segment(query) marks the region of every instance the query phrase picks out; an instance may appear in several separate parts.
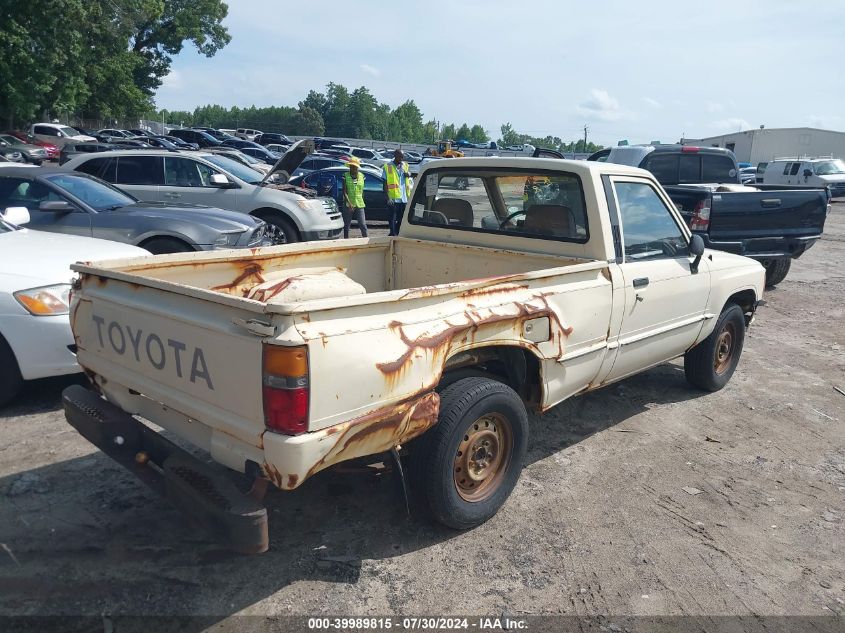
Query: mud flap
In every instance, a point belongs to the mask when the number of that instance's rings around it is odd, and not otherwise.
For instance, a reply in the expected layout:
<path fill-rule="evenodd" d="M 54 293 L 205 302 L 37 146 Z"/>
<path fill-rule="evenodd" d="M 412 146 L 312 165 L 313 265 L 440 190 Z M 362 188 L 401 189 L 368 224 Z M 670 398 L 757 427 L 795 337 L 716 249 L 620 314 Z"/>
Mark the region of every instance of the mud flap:
<path fill-rule="evenodd" d="M 81 386 L 75 385 L 64 389 L 62 396 L 63 406 L 67 420 L 81 435 L 159 494 L 166 497 L 192 520 L 203 526 L 218 540 L 237 552 L 246 553 L 258 553 L 266 551 L 269 545 L 267 510 L 261 503 L 239 491 L 227 477 L 176 445 L 123 411 Z"/>

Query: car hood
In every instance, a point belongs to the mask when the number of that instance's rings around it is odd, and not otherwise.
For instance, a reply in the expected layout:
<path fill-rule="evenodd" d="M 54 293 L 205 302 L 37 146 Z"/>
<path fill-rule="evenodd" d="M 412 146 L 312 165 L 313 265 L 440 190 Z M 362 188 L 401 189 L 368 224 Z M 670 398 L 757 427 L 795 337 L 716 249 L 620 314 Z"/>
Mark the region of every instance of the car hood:
<path fill-rule="evenodd" d="M 126 244 L 98 239 L 25 229 L 21 229 L 7 233 L 0 233 L 0 290 L 5 289 L 12 291 L 49 284 L 70 282 L 74 274 L 70 269 L 70 265 L 78 261 L 89 261 L 144 256 L 149 256 L 148 252 L 141 248 Z M 18 287 L 9 288 L 10 284 Z"/>
<path fill-rule="evenodd" d="M 221 230 L 247 229 L 255 227 L 260 221 L 245 213 L 198 205 L 178 203 L 150 202 L 144 201 L 123 207 L 111 212 L 131 216 L 147 218 L 183 220 L 187 219 L 202 223 L 207 226 Z"/>
<path fill-rule="evenodd" d="M 275 184 L 286 184 L 291 177 L 293 173 L 307 156 L 315 151 L 314 141 L 309 139 L 303 139 L 293 144 L 279 159 L 272 168 L 265 176 L 262 182 L 266 182 L 272 178 Z"/>
<path fill-rule="evenodd" d="M 845 174 L 833 174 L 829 175 L 818 176 L 824 183 L 829 184 L 835 184 L 845 182 Z"/>

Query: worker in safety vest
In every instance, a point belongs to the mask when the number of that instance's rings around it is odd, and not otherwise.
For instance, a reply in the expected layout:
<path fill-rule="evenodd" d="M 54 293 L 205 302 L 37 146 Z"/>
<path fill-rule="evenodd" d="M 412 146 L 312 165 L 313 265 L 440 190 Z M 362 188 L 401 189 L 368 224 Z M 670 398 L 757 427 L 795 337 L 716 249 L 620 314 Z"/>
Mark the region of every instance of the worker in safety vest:
<path fill-rule="evenodd" d="M 384 179 L 384 191 L 387 197 L 390 228 L 390 235 L 398 235 L 398 224 L 401 219 L 401 213 L 409 198 L 413 185 L 413 180 L 410 174 L 408 165 L 403 159 L 405 154 L 399 149 L 395 149 L 393 161 L 385 164 L 382 170 L 382 175 Z"/>
<path fill-rule="evenodd" d="M 342 212 L 344 223 L 344 238 L 348 238 L 352 218 L 354 217 L 361 232 L 362 237 L 368 237 L 365 213 L 365 205 L 363 197 L 365 178 L 359 169 L 361 162 L 357 157 L 351 157 L 347 164 L 350 170 L 343 175 L 343 207 Z"/>

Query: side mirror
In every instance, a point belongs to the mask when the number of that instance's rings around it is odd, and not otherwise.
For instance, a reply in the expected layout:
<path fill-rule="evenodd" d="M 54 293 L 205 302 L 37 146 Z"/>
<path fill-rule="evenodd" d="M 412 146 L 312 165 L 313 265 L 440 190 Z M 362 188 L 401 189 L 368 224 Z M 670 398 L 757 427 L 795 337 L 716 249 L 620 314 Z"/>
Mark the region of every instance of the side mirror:
<path fill-rule="evenodd" d="M 812 171 L 808 169 L 805 169 L 803 172 L 804 178 L 806 179 L 812 176 Z"/>
<path fill-rule="evenodd" d="M 8 207 L 2 214 L 2 218 L 8 222 L 15 225 L 21 225 L 29 223 L 31 218 L 28 209 L 25 207 Z"/>
<path fill-rule="evenodd" d="M 689 247 L 690 254 L 695 257 L 695 258 L 691 264 L 691 270 L 693 273 L 697 273 L 701 259 L 705 250 L 705 246 L 703 238 L 697 234 L 693 234 L 690 240 Z"/>
<path fill-rule="evenodd" d="M 230 188 L 234 186 L 234 182 L 230 181 L 228 177 L 222 174 L 212 174 L 210 177 L 210 182 L 211 186 L 223 188 Z"/>
<path fill-rule="evenodd" d="M 71 213 L 74 209 L 71 204 L 63 200 L 56 200 L 52 201 L 44 201 L 39 204 L 39 211 L 50 212 L 60 214 Z"/>

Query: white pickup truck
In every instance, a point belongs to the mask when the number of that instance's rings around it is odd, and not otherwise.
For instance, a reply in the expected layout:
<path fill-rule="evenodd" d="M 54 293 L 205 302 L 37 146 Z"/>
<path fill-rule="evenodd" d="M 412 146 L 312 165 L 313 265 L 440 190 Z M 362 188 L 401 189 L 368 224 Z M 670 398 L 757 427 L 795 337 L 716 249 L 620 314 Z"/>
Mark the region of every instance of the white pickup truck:
<path fill-rule="evenodd" d="M 759 262 L 703 247 L 650 172 L 617 164 L 526 158 L 472 158 L 438 161 L 424 168 L 408 204 L 399 236 L 221 252 L 180 254 L 74 265 L 79 275 L 72 294 L 72 321 L 80 363 L 98 394 L 75 385 L 64 392 L 66 418 L 87 438 L 243 552 L 267 549 L 266 508 L 259 502 L 268 481 L 283 490 L 294 489 L 317 472 L 342 461 L 387 453 L 408 455 L 411 489 L 443 524 L 463 530 L 490 518 L 508 498 L 521 472 L 528 439 L 527 410 L 544 411 L 567 399 L 683 355 L 688 382 L 706 391 L 726 385 L 739 361 L 745 333 L 763 293 L 764 271 Z M 253 485 L 248 495 L 231 482 L 231 471 L 206 465 L 137 419 L 149 420 L 204 451 Z M 465 178 L 466 189 L 448 184 Z"/>

